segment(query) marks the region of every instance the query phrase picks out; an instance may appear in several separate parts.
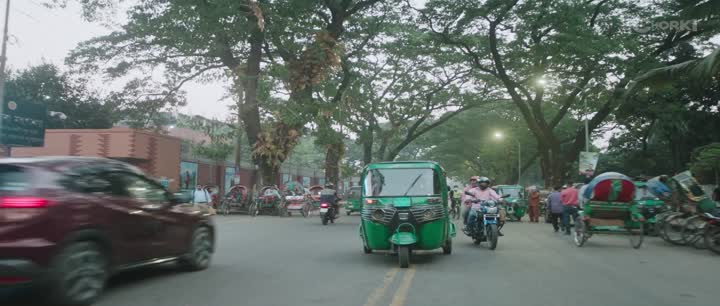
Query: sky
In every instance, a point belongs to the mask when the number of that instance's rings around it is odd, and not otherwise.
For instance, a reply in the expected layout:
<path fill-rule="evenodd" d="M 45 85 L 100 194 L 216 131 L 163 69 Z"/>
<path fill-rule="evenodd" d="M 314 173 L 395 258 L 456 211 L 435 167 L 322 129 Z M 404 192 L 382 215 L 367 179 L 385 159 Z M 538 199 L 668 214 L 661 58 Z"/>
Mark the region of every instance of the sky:
<path fill-rule="evenodd" d="M 100 25 L 86 22 L 80 18 L 80 8 L 76 5 L 71 5 L 67 8 L 49 9 L 42 6 L 43 0 L 12 0 L 9 21 L 9 37 L 7 53 L 7 65 L 9 69 L 17 70 L 44 63 L 52 63 L 63 67 L 65 57 L 78 43 L 96 36 L 107 34 L 110 30 Z M 188 83 L 184 87 L 187 92 L 188 106 L 181 108 L 180 112 L 205 116 L 211 118 L 223 119 L 228 116 L 228 107 L 233 102 L 228 100 L 220 101 L 227 92 L 222 83 L 208 84 Z M 5 13 L 5 1 L 1 1 L 0 7 Z"/>

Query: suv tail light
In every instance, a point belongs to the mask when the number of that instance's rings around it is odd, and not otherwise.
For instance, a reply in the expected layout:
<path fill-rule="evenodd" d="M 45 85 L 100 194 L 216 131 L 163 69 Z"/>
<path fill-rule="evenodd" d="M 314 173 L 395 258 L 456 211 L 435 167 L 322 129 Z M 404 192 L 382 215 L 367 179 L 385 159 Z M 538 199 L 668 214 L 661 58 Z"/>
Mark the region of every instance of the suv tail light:
<path fill-rule="evenodd" d="M 328 203 L 321 203 L 320 207 L 323 208 L 327 208 L 329 207 Z"/>
<path fill-rule="evenodd" d="M 48 199 L 33 197 L 4 197 L 0 199 L 0 208 L 41 208 L 46 207 L 49 203 Z"/>

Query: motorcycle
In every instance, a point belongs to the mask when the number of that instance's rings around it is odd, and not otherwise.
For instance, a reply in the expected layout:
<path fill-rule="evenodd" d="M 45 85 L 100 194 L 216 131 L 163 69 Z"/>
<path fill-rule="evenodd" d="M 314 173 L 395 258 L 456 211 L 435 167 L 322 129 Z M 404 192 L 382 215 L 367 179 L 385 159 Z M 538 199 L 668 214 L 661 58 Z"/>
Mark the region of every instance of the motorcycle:
<path fill-rule="evenodd" d="M 479 203 L 481 207 L 472 209 L 475 210 L 478 217 L 475 224 L 468 224 L 469 230 L 465 233 L 473 239 L 474 244 L 478 245 L 482 242 L 486 241 L 490 250 L 495 250 L 497 246 L 499 234 L 500 214 L 500 208 L 497 201 L 471 200 L 472 203 Z M 506 195 L 502 197 L 505 198 L 510 195 Z M 468 195 L 473 196 L 468 191 Z"/>
<path fill-rule="evenodd" d="M 336 217 L 336 214 L 334 206 L 326 202 L 322 202 L 320 205 L 320 215 L 323 226 L 328 224 L 328 222 L 333 223 Z"/>

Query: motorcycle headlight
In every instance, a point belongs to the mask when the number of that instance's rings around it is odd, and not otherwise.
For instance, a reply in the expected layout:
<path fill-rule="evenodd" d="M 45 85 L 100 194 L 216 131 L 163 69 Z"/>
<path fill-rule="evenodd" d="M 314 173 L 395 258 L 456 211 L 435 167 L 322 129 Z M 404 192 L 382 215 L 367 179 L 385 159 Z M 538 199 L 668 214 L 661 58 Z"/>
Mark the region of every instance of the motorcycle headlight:
<path fill-rule="evenodd" d="M 373 211 L 372 215 L 372 219 L 376 221 L 380 221 L 383 220 L 384 216 L 384 212 L 380 209 L 376 209 L 378 210 Z"/>

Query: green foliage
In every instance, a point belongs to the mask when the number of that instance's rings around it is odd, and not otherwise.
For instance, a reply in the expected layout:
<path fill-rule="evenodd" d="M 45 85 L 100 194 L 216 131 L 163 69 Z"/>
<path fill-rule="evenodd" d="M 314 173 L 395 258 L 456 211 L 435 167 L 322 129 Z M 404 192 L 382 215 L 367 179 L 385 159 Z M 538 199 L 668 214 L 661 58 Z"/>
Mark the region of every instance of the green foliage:
<path fill-rule="evenodd" d="M 43 64 L 15 72 L 11 72 L 6 84 L 5 99 L 16 99 L 46 103 L 48 112 L 60 112 L 66 115 L 67 119 L 62 119 L 57 116 L 52 116 L 48 113 L 46 128 L 50 129 L 67 128 L 71 129 L 92 128 L 98 129 L 109 128 L 121 118 L 120 104 L 112 98 L 102 99 L 98 93 L 92 92 L 84 85 L 83 80 L 73 80 L 67 75 L 60 71 L 57 66 L 50 64 Z"/>
<path fill-rule="evenodd" d="M 720 185 L 720 143 L 716 142 L 708 145 L 696 148 L 693 152 L 693 161 L 690 166 L 691 172 L 703 181 L 701 178 L 714 178 L 714 185 Z M 707 181 L 711 181 L 708 179 L 704 180 Z"/>
<path fill-rule="evenodd" d="M 235 142 L 237 138 L 237 131 L 232 124 L 225 123 L 217 120 L 209 120 L 199 116 L 188 117 L 182 116 L 177 123 L 177 127 L 186 127 L 201 132 L 210 138 L 210 142 L 191 143 L 194 155 L 217 161 L 223 161 L 227 160 L 229 156 L 235 152 Z"/>

